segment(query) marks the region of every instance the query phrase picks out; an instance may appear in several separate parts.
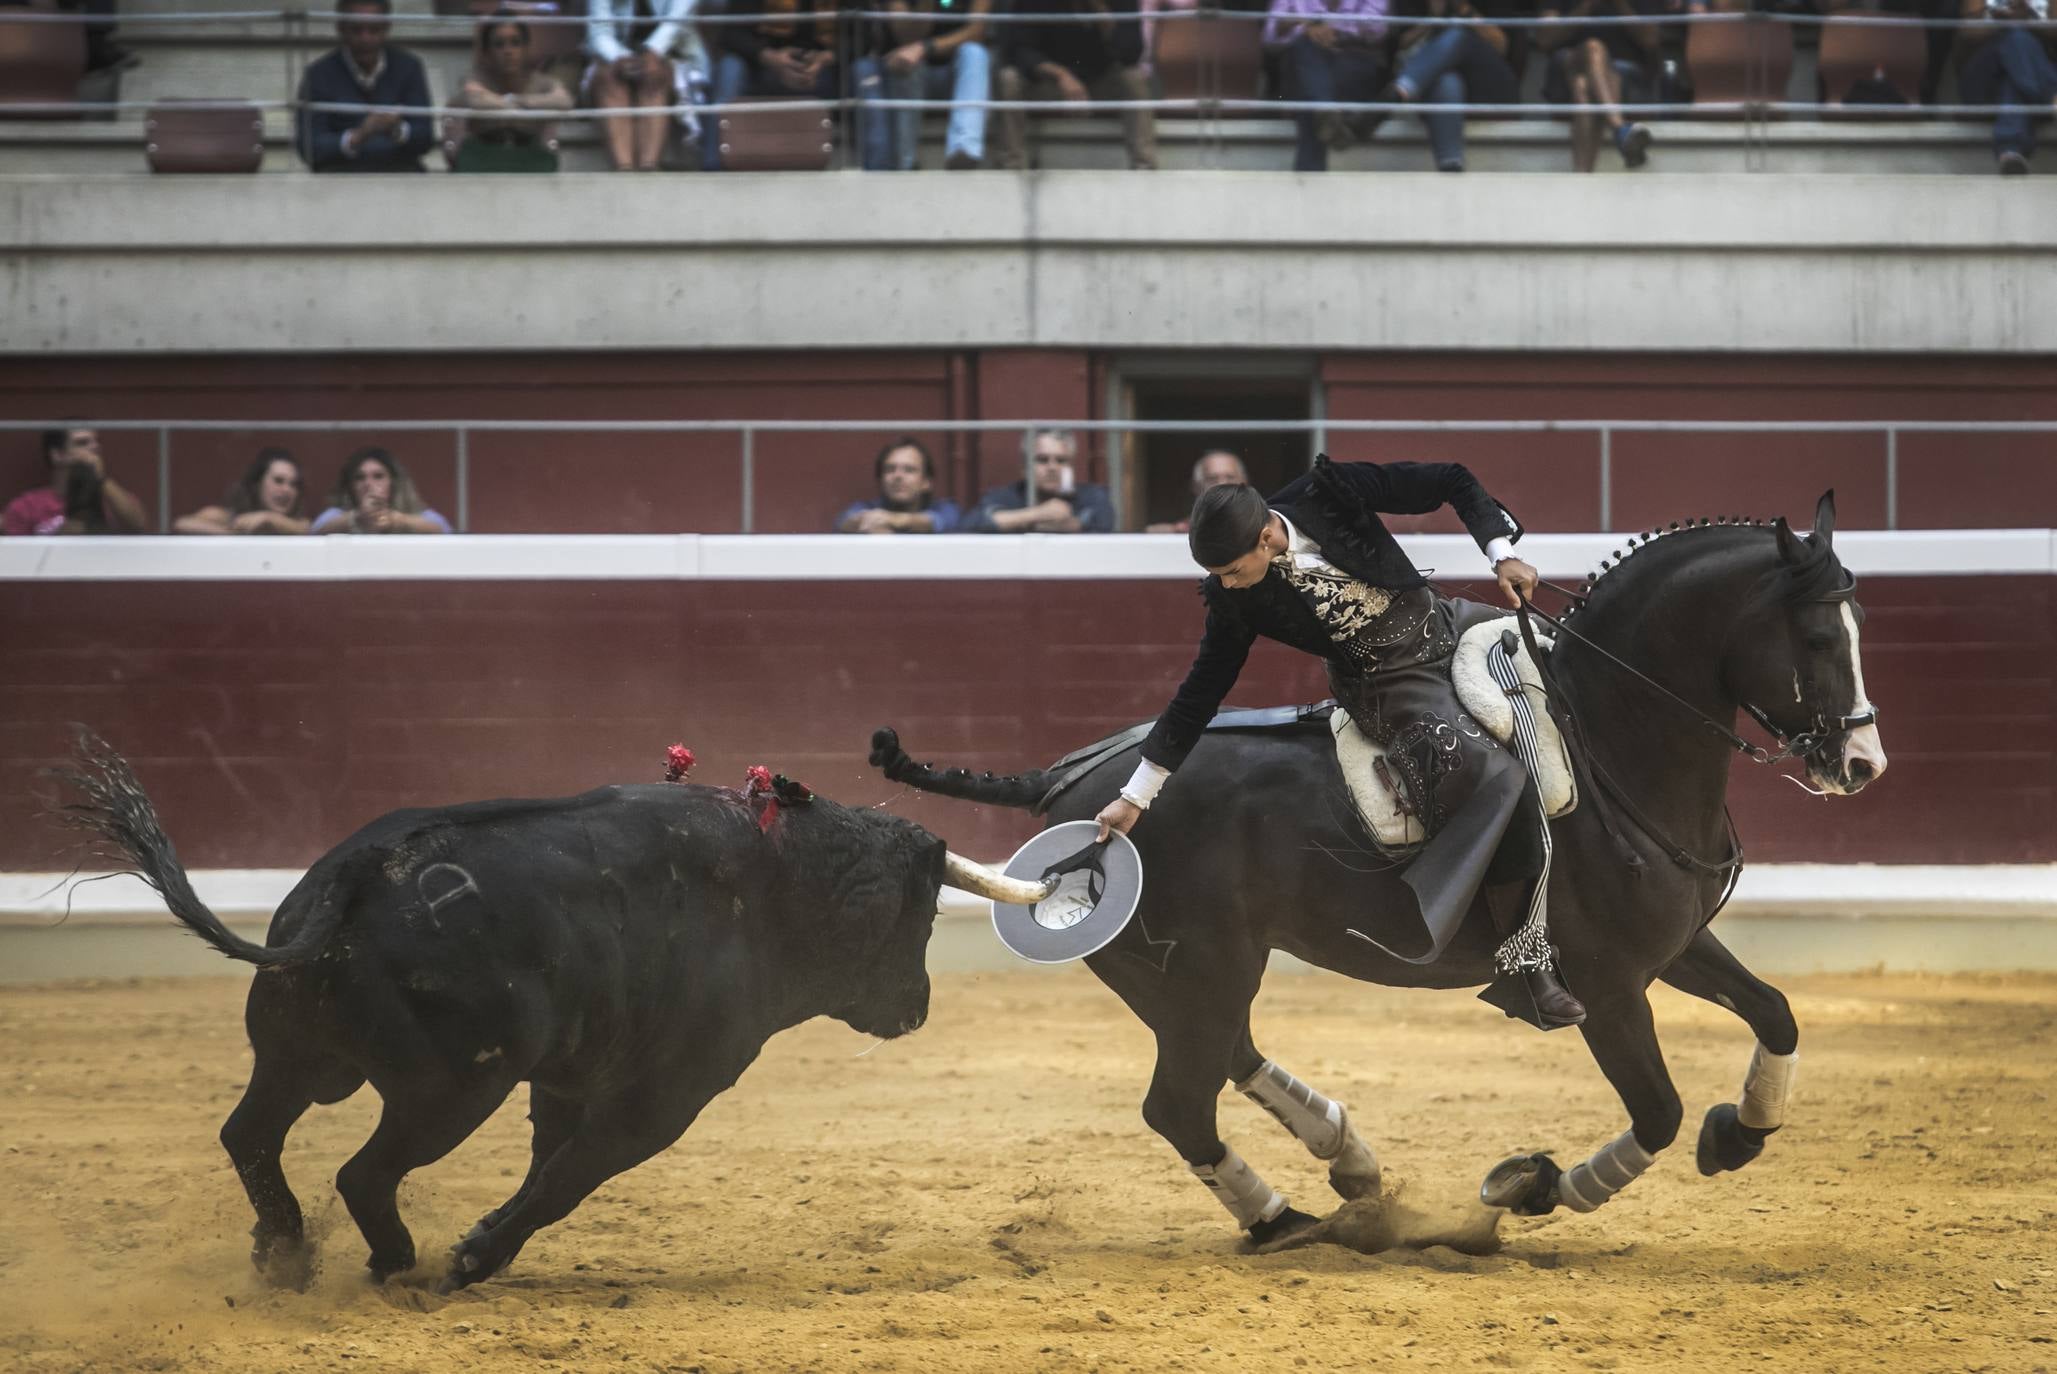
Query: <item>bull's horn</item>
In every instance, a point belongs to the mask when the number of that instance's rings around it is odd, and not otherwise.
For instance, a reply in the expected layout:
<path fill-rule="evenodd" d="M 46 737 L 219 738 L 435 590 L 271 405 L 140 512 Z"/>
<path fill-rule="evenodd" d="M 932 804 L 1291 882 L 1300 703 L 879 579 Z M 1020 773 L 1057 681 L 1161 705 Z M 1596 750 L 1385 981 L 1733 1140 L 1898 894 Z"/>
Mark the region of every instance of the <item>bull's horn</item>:
<path fill-rule="evenodd" d="M 999 902 L 1012 905 L 1032 906 L 1048 897 L 1056 886 L 1055 882 L 1034 882 L 1010 877 L 946 850 L 945 872 L 947 884 Z"/>

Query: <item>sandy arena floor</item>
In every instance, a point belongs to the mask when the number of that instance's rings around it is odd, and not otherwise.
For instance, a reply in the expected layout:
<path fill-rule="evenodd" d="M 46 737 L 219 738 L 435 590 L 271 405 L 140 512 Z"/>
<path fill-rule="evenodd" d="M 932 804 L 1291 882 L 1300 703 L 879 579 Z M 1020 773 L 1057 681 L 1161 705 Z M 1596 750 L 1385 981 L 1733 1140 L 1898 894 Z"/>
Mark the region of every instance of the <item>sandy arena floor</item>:
<path fill-rule="evenodd" d="M 1751 1044 L 1745 1028 L 1715 1009 L 1660 991 L 1658 1016 L 1688 1112 L 1688 1136 L 1603 1213 L 1508 1223 L 1501 1253 L 1476 1259 L 1442 1248 L 1242 1255 L 1226 1216 L 1139 1119 L 1150 1041 L 1112 996 L 1081 971 L 941 977 L 928 1030 L 862 1056 L 869 1041 L 826 1021 L 787 1034 L 669 1153 L 610 1183 L 495 1280 L 446 1300 L 432 1291 L 444 1247 L 517 1183 L 528 1149 L 520 1095 L 455 1155 L 413 1177 L 401 1197 L 426 1265 L 414 1279 L 375 1290 L 329 1179 L 367 1134 L 377 1104 L 369 1092 L 303 1120 L 285 1164 L 324 1248 L 324 1268 L 308 1294 L 268 1292 L 246 1262 L 249 1211 L 214 1137 L 247 1072 L 239 980 L 197 979 L 0 989 L 0 1368 L 36 1370 L 466 1370 L 489 1367 L 641 1371 L 1423 1368 L 2024 1371 L 2057 1368 L 2057 1193 L 2047 1150 L 2057 1149 L 2057 978 L 1796 978 L 1803 1058 L 1792 1124 L 1747 1171 L 1709 1181 L 1692 1169 L 1690 1134 L 1708 1104 L 1733 1097 Z M 1344 1101 L 1417 1208 L 1457 1213 L 1490 1163 L 1523 1146 L 1581 1159 L 1625 1124 L 1576 1035 L 1521 1030 L 1459 994 L 1400 994 L 1321 977 L 1275 976 L 1257 1010 L 1260 1044 Z M 1222 1101 L 1224 1136 L 1304 1209 L 1330 1208 L 1322 1172 L 1267 1117 L 1231 1094 Z"/>

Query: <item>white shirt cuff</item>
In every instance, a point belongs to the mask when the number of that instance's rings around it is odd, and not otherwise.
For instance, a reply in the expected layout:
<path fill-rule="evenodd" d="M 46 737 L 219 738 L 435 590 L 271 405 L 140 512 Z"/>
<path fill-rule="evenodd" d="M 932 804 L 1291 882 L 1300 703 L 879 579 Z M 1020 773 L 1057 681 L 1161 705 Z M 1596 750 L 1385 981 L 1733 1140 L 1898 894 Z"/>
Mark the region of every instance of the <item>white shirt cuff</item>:
<path fill-rule="evenodd" d="M 1512 541 L 1505 536 L 1496 536 L 1488 541 L 1485 551 L 1490 565 L 1496 566 L 1500 561 L 1517 556 Z"/>
<path fill-rule="evenodd" d="M 1141 759 L 1128 783 L 1121 789 L 1120 796 L 1142 809 L 1147 809 L 1169 776 L 1171 771 L 1146 759 Z"/>

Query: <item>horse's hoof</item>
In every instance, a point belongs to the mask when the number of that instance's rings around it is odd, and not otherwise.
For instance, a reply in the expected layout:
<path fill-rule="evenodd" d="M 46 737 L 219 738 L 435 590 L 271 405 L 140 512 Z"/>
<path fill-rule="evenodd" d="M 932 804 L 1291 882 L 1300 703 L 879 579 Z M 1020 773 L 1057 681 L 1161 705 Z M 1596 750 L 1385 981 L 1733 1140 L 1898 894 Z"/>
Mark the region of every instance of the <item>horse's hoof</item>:
<path fill-rule="evenodd" d="M 1747 1126 L 1740 1122 L 1736 1104 L 1724 1103 L 1711 1108 L 1706 1115 L 1697 1141 L 1696 1160 L 1698 1169 L 1703 1176 L 1712 1177 L 1722 1172 L 1738 1170 L 1759 1156 L 1771 1131 Z"/>
<path fill-rule="evenodd" d="M 410 1244 L 404 1252 L 388 1256 L 373 1255 L 365 1263 L 373 1282 L 382 1283 L 395 1276 L 410 1271 L 415 1267 L 416 1257 L 413 1248 Z"/>
<path fill-rule="evenodd" d="M 1382 1175 L 1376 1171 L 1368 1173 L 1347 1173 L 1330 1170 L 1329 1179 L 1332 1190 L 1345 1201 L 1354 1201 L 1379 1195 L 1382 1185 Z"/>
<path fill-rule="evenodd" d="M 1332 1189 L 1347 1202 L 1377 1196 L 1381 1189 L 1382 1177 L 1380 1166 L 1372 1152 L 1353 1131 L 1349 1131 L 1342 1149 L 1330 1165 L 1329 1178 Z"/>
<path fill-rule="evenodd" d="M 1248 1228 L 1247 1233 L 1253 1246 L 1262 1247 L 1319 1224 L 1317 1218 L 1289 1206 L 1269 1221 L 1259 1221 Z"/>
<path fill-rule="evenodd" d="M 313 1250 L 303 1240 L 279 1238 L 261 1242 L 253 1249 L 251 1257 L 254 1266 L 267 1284 L 275 1288 L 304 1292 L 312 1281 L 314 1270 Z"/>
<path fill-rule="evenodd" d="M 1546 1215 L 1558 1206 L 1557 1187 L 1562 1171 L 1547 1153 L 1512 1156 L 1494 1167 L 1482 1182 L 1479 1193 L 1481 1202 L 1487 1206 L 1507 1209 L 1521 1215 L 1532 1216 Z"/>

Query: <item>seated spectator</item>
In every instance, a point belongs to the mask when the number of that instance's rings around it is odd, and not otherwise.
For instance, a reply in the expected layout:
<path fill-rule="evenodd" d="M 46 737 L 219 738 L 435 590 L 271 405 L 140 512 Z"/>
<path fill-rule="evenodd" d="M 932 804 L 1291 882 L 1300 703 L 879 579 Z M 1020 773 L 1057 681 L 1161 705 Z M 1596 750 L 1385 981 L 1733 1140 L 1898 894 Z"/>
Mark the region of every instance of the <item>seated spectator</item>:
<path fill-rule="evenodd" d="M 707 80 L 710 62 L 692 17 L 698 0 L 590 0 L 587 44 L 595 59 L 588 77 L 594 105 L 600 108 L 663 107 L 678 103 L 681 90 Z M 659 169 L 670 126 L 667 116 L 653 115 L 636 118 L 614 117 L 601 122 L 610 162 L 617 171 Z"/>
<path fill-rule="evenodd" d="M 1280 55 L 1287 99 L 1300 102 L 1343 103 L 1368 101 L 1379 91 L 1384 69 L 1382 44 L 1388 0 L 1274 0 L 1263 33 L 1264 47 Z M 1297 135 L 1293 170 L 1303 172 L 1326 171 L 1330 148 L 1342 149 L 1375 130 L 1376 122 L 1367 115 L 1352 119 L 1337 111 L 1295 114 Z"/>
<path fill-rule="evenodd" d="M 386 449 L 368 446 L 349 456 L 329 497 L 329 506 L 316 517 L 309 532 L 317 535 L 347 533 L 391 533 L 450 534 L 450 524 L 441 514 L 425 506 L 408 474 Z"/>
<path fill-rule="evenodd" d="M 717 106 L 752 96 L 829 100 L 839 96 L 836 0 L 762 0 L 766 14 L 755 24 L 724 24 L 717 30 L 721 53 L 716 65 L 713 92 Z M 702 163 L 705 170 L 720 170 L 720 140 L 716 137 L 702 138 Z M 761 0 L 739 0 L 729 13 L 749 13 Z"/>
<path fill-rule="evenodd" d="M 982 103 L 990 99 L 990 61 L 985 22 L 992 0 L 974 0 L 959 10 L 952 0 L 886 0 L 895 17 L 872 26 L 869 54 L 857 63 L 856 72 L 860 100 L 932 101 L 950 99 L 944 166 L 950 170 L 976 169 L 984 160 L 986 113 Z M 866 170 L 913 170 L 916 166 L 923 111 L 918 108 L 885 109 L 870 106 L 861 111 L 862 162 Z"/>
<path fill-rule="evenodd" d="M 1025 479 L 987 491 L 961 526 L 961 532 L 1005 533 L 1024 532 L 1111 532 L 1114 528 L 1114 512 L 1107 488 L 1094 484 L 1078 484 L 1075 479 L 1076 437 L 1068 430 L 1046 430 L 1035 435 L 1033 448 L 1034 504 Z"/>
<path fill-rule="evenodd" d="M 147 527 L 142 506 L 134 495 L 106 474 L 96 432 L 88 427 L 44 430 L 41 440 L 50 482 L 16 496 L 0 515 L 0 533 L 7 535 L 33 535 L 139 533 Z"/>
<path fill-rule="evenodd" d="M 1249 481 L 1246 469 L 1239 456 L 1227 450 L 1209 450 L 1194 463 L 1190 484 L 1192 497 L 1196 500 L 1205 491 L 1219 485 L 1247 485 Z M 1183 518 L 1177 521 L 1149 524 L 1146 533 L 1189 533 L 1190 520 Z"/>
<path fill-rule="evenodd" d="M 1140 19 L 1116 20 L 1106 0 L 1015 0 L 1008 13 L 1023 15 L 1077 15 L 1077 23 L 1010 24 L 1002 36 L 1003 61 L 996 85 L 996 98 L 1002 101 L 1147 101 L 1154 98 L 1144 69 Z M 1132 169 L 1155 169 L 1158 160 L 1154 111 L 1132 107 L 1121 111 L 1127 159 Z M 995 123 L 997 163 L 1004 168 L 1019 170 L 1028 166 L 1025 110 L 999 110 Z"/>
<path fill-rule="evenodd" d="M 469 172 L 553 172 L 558 168 L 556 131 L 554 122 L 484 118 L 486 112 L 521 111 L 568 111 L 573 100 L 560 81 L 534 69 L 530 62 L 531 36 L 529 24 L 502 11 L 480 25 L 473 65 L 458 93 L 449 102 L 452 106 L 482 112 L 481 117 L 450 117 L 444 123 L 443 150 L 451 170 Z"/>
<path fill-rule="evenodd" d="M 1535 41 L 1548 55 L 1543 94 L 1550 103 L 1585 106 L 1648 102 L 1657 90 L 1661 37 L 1657 23 L 1637 24 L 1580 25 L 1574 21 L 1589 16 L 1638 15 L 1656 18 L 1676 11 L 1674 0 L 1576 0 L 1566 9 L 1545 4 L 1539 17 L 1567 22 L 1540 26 Z M 1645 164 L 1652 133 L 1644 124 L 1626 118 L 1619 110 L 1607 109 L 1601 117 L 1579 112 L 1572 120 L 1574 170 L 1591 173 L 1598 161 L 1601 118 L 1626 166 L 1634 169 Z"/>
<path fill-rule="evenodd" d="M 2048 0 L 1963 0 L 1962 21 L 1958 30 L 1959 90 L 1966 104 L 2037 106 L 2050 113 L 2057 96 L 2057 63 L 2052 62 L 2054 36 L 2048 25 Z M 2034 115 L 2005 113 L 1995 116 L 1993 134 L 1998 173 L 2004 175 L 2027 174 L 2034 149 Z"/>
<path fill-rule="evenodd" d="M 1397 73 L 1381 99 L 1394 103 L 1464 104 L 1513 104 L 1519 101 L 1518 79 L 1509 59 L 1508 31 L 1497 25 L 1434 27 L 1416 25 L 1403 32 L 1398 41 Z M 1437 171 L 1463 172 L 1465 115 L 1452 110 L 1422 113 Z M 1402 15 L 1414 17 L 1479 19 L 1485 17 L 1471 0 L 1399 0 Z M 1507 0 L 1486 0 L 1496 9 L 1502 9 Z"/>
<path fill-rule="evenodd" d="M 934 466 L 932 455 L 919 440 L 904 436 L 885 445 L 875 459 L 876 498 L 851 504 L 839 517 L 836 528 L 845 533 L 889 534 L 894 533 L 945 533 L 955 529 L 961 517 L 954 502 L 933 498 Z"/>
<path fill-rule="evenodd" d="M 305 68 L 296 99 L 304 104 L 297 116 L 296 144 L 301 158 L 316 172 L 423 172 L 422 157 L 434 144 L 434 128 L 428 115 L 409 116 L 391 108 L 360 114 L 343 110 L 314 111 L 303 107 L 309 103 L 358 106 L 429 108 L 432 103 L 425 70 L 418 56 L 388 45 L 390 0 L 337 0 L 339 47 Z"/>
<path fill-rule="evenodd" d="M 303 474 L 288 450 L 277 447 L 262 448 L 239 480 L 230 487 L 221 505 L 208 506 L 174 521 L 174 532 L 185 534 L 218 535 L 239 534 L 305 534 L 311 525 L 303 516 Z"/>

